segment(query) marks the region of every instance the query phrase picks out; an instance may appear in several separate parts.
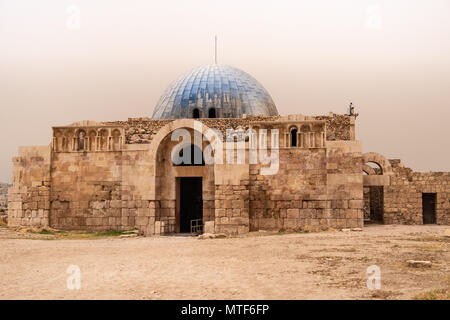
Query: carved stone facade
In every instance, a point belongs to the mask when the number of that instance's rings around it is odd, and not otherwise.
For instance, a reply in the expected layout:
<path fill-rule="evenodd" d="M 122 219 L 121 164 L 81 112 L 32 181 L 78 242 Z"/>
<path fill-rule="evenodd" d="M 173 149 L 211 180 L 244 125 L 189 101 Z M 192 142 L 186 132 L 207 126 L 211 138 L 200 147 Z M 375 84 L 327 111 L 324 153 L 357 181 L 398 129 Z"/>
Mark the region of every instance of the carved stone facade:
<path fill-rule="evenodd" d="M 181 200 L 180 179 L 191 177 L 201 178 L 201 222 L 219 233 L 240 234 L 258 230 L 276 230 L 311 226 L 339 228 L 364 227 L 364 207 L 374 208 L 373 197 L 363 195 L 363 188 L 378 187 L 383 188 L 381 213 L 384 223 L 422 223 L 422 193 L 436 193 L 436 223 L 448 224 L 450 219 L 450 173 L 414 173 L 397 162 L 372 153 L 363 155 L 361 142 L 355 140 L 355 116 L 331 114 L 327 116 L 308 117 L 300 115 L 284 116 L 246 116 L 242 118 L 157 120 L 143 118 L 101 123 L 86 121 L 67 126 L 53 128 L 53 137 L 49 146 L 37 147 L 20 147 L 18 156 L 13 159 L 14 183 L 9 192 L 9 226 L 50 226 L 58 229 L 91 231 L 139 229 L 147 235 L 156 235 L 180 231 L 180 223 L 184 210 Z M 226 138 L 226 129 L 254 130 L 256 141 L 247 137 L 230 152 L 223 137 L 223 150 L 213 152 L 214 163 L 199 165 L 174 165 L 171 152 L 178 143 L 170 138 L 176 129 L 184 129 L 193 137 L 200 133 L 200 143 L 193 138 L 190 143 L 204 150 L 216 142 L 206 134 L 213 127 Z M 270 164 L 249 162 L 253 143 L 261 143 L 261 134 L 267 130 L 268 157 L 273 155 L 272 142 L 278 140 L 278 165 L 274 173 L 267 174 Z M 380 169 L 367 166 L 372 162 L 378 163 Z M 239 161 L 239 154 L 244 154 L 245 161 Z"/>

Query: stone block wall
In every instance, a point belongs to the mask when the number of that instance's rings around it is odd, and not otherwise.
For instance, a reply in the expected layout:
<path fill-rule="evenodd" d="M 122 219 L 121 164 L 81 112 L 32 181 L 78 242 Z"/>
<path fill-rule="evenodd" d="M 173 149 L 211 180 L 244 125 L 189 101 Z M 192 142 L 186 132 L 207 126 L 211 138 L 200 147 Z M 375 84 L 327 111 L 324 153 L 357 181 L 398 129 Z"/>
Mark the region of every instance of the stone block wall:
<path fill-rule="evenodd" d="M 357 172 L 361 156 L 361 145 L 355 141 L 330 143 L 328 149 L 322 148 L 305 149 L 291 148 L 280 149 L 280 164 L 278 174 L 271 176 L 264 176 L 260 174 L 260 165 L 250 165 L 250 230 L 270 229 L 288 229 L 307 226 L 317 226 L 338 228 L 357 227 L 363 227 L 363 202 L 361 174 Z"/>
<path fill-rule="evenodd" d="M 415 172 L 411 169 L 406 167 L 398 160 L 390 160 L 391 165 L 394 173 L 391 177 L 390 185 L 384 187 L 384 222 L 387 224 L 423 224 L 422 207 L 422 193 L 436 193 L 436 220 L 437 224 L 450 224 L 450 172 Z"/>
<path fill-rule="evenodd" d="M 251 230 L 292 228 L 299 225 L 314 224 L 320 215 L 321 208 L 318 201 L 326 200 L 326 158 L 324 149 L 310 149 L 286 148 L 280 150 L 280 161 L 278 173 L 275 175 L 261 176 L 261 165 L 251 165 L 250 170 L 250 196 Z M 315 200 L 317 208 L 313 208 Z"/>
<path fill-rule="evenodd" d="M 269 128 L 282 122 L 291 121 L 311 121 L 322 120 L 326 122 L 326 140 L 331 141 L 337 141 L 342 140 L 346 141 L 355 139 L 355 116 L 341 115 L 330 113 L 329 115 L 323 116 L 306 116 L 300 115 L 278 116 L 262 116 L 248 115 L 243 118 L 218 118 L 212 119 L 204 118 L 196 119 L 211 128 L 217 128 L 224 136 L 227 129 L 231 128 L 235 129 L 240 127 L 245 130 L 264 121 Z M 128 121 L 103 122 L 104 125 L 111 126 L 122 126 L 125 131 L 125 140 L 127 144 L 149 144 L 160 129 L 175 120 L 152 120 L 149 118 L 129 118 Z"/>
<path fill-rule="evenodd" d="M 242 180 L 240 185 L 216 185 L 215 216 L 215 233 L 236 234 L 249 233 L 249 191 L 247 188 L 248 180 Z"/>
<path fill-rule="evenodd" d="M 340 228 L 346 228 L 363 227 L 364 217 L 363 179 L 362 174 L 362 146 L 360 141 L 327 141 L 327 199 L 331 202 L 332 222 L 335 227 Z"/>
<path fill-rule="evenodd" d="M 91 231 L 98 230 L 107 230 L 121 226 L 121 196 L 121 171 L 120 166 L 121 152 L 59 152 L 52 154 L 51 172 L 50 225 L 56 229 L 87 230 Z"/>
<path fill-rule="evenodd" d="M 21 226 L 49 226 L 50 200 L 50 147 L 46 146 L 44 147 L 20 147 L 18 157 L 13 158 L 13 169 L 14 177 L 13 186 L 9 189 L 8 196 L 8 225 L 12 227 Z"/>
<path fill-rule="evenodd" d="M 174 166 L 170 160 L 172 147 L 178 142 L 169 140 L 170 130 L 188 125 L 187 119 L 154 121 L 147 119 L 130 119 L 124 122 L 105 123 L 81 122 L 76 125 L 54 128 L 53 146 L 25 148 L 15 161 L 15 183 L 10 193 L 11 225 L 49 225 L 57 229 L 99 231 L 138 228 L 148 235 L 173 232 L 177 211 L 177 179 L 181 177 L 203 177 L 203 221 L 213 222 L 215 233 L 240 234 L 253 230 L 287 229 L 305 226 L 320 226 L 337 228 L 362 227 L 363 211 L 361 143 L 354 141 L 354 117 L 332 114 L 324 117 L 310 117 L 299 115 L 280 117 L 249 116 L 239 119 L 200 119 L 205 125 L 224 131 L 228 128 L 280 129 L 279 171 L 273 175 L 263 175 L 262 171 L 266 166 L 258 164 L 219 164 L 200 166 Z M 311 141 L 296 140 L 298 144 L 290 147 L 292 128 L 297 128 L 298 138 L 304 133 Z M 203 148 L 208 144 L 203 140 Z"/>
<path fill-rule="evenodd" d="M 215 211 L 215 233 L 240 234 L 249 232 L 250 220 L 249 183 L 249 164 L 214 164 L 215 177 L 214 181 L 215 187 L 215 201 L 214 205 Z"/>

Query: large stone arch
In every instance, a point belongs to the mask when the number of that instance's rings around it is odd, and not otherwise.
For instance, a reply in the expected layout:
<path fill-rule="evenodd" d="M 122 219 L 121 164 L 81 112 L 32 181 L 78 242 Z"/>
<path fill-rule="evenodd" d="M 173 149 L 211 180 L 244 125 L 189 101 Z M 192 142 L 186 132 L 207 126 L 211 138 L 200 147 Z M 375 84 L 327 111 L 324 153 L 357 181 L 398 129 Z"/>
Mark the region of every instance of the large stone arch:
<path fill-rule="evenodd" d="M 383 223 L 384 219 L 384 187 L 390 185 L 390 180 L 393 173 L 390 162 L 383 156 L 377 153 L 371 152 L 363 154 L 362 158 L 363 164 L 362 171 L 368 174 L 363 176 L 363 186 L 365 219 L 367 219 L 373 222 Z M 368 164 L 373 163 L 379 166 L 379 170 L 375 169 Z"/>
<path fill-rule="evenodd" d="M 363 154 L 362 160 L 363 158 L 363 164 L 366 164 L 370 162 L 377 164 L 382 170 L 382 175 L 392 175 L 393 173 L 391 165 L 389 161 L 385 157 L 380 154 L 372 152 L 371 152 Z"/>
<path fill-rule="evenodd" d="M 156 133 L 151 142 L 148 149 L 148 160 L 149 164 L 151 181 L 150 182 L 151 189 L 149 191 L 150 198 L 153 200 L 157 200 L 156 197 L 156 188 L 155 190 L 156 182 L 156 161 L 159 147 L 164 139 L 175 130 L 184 128 L 189 129 L 196 130 L 197 125 L 195 125 L 196 122 L 202 124 L 201 130 L 202 135 L 211 128 L 201 122 L 194 119 L 177 119 L 170 122 L 164 126 Z M 208 140 L 210 143 L 212 141 Z"/>
<path fill-rule="evenodd" d="M 173 121 L 162 127 L 154 137 L 149 147 L 149 157 L 152 171 L 153 199 L 157 201 L 158 205 L 158 213 L 156 219 L 155 230 L 164 224 L 164 229 L 160 229 L 161 232 L 179 232 L 179 182 L 181 178 L 196 177 L 202 177 L 203 221 L 209 221 L 214 220 L 214 209 L 215 191 L 214 178 L 215 174 L 214 169 L 214 164 L 198 166 L 178 166 L 173 164 L 171 154 L 174 147 L 178 145 L 192 144 L 197 146 L 204 150 L 205 146 L 213 142 L 209 139 L 204 139 L 203 136 L 210 128 L 202 123 L 193 119 L 179 119 Z M 188 130 L 191 136 L 191 141 L 171 141 L 171 135 L 177 129 Z M 201 145 L 194 141 L 194 132 L 198 132 L 202 134 Z M 154 231 L 158 234 L 158 229 Z"/>
<path fill-rule="evenodd" d="M 364 172 L 368 175 L 377 175 L 377 174 L 376 170 L 367 164 L 363 164 L 363 172 Z"/>
<path fill-rule="evenodd" d="M 198 127 L 195 123 L 201 124 L 201 130 L 202 135 L 211 128 L 206 125 L 198 120 L 192 119 L 177 119 L 163 126 L 153 138 L 150 144 L 149 151 L 151 160 L 155 161 L 158 149 L 162 141 L 172 132 L 177 129 L 185 128 L 194 130 L 198 131 Z M 207 140 L 211 143 L 213 141 Z"/>

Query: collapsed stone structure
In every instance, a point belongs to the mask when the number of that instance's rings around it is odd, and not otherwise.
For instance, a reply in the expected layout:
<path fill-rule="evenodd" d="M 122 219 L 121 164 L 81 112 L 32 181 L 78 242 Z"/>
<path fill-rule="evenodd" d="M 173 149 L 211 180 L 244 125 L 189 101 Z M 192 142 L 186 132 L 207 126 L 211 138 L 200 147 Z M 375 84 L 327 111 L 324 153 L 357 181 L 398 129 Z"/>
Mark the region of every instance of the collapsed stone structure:
<path fill-rule="evenodd" d="M 139 229 L 147 235 L 200 231 L 233 234 L 242 234 L 250 231 L 315 226 L 338 228 L 363 227 L 365 220 L 373 220 L 385 223 L 417 224 L 428 223 L 448 224 L 450 220 L 450 173 L 418 173 L 404 167 L 399 160 L 388 160 L 377 153 L 362 154 L 362 142 L 355 140 L 355 115 L 305 116 L 301 115 L 273 116 L 273 103 L 262 89 L 245 77 L 246 88 L 258 88 L 252 99 L 218 99 L 217 84 L 202 91 L 200 79 L 197 94 L 178 99 L 175 92 L 186 92 L 173 87 L 169 90 L 175 99 L 161 99 L 165 112 L 155 110 L 155 114 L 162 115 L 159 119 L 140 118 L 114 122 L 83 121 L 68 126 L 54 127 L 52 140 L 49 146 L 20 147 L 18 156 L 13 159 L 14 182 L 9 191 L 9 226 L 50 226 L 57 229 L 93 231 Z M 173 151 L 180 142 L 172 136 L 178 130 L 188 131 L 191 140 L 180 148 L 180 153 L 197 148 L 204 151 L 220 142 L 220 148 L 210 148 L 213 163 L 203 160 L 195 164 L 173 162 Z M 254 146 L 265 142 L 269 145 L 267 157 L 277 154 L 276 170 L 265 174 L 274 163 L 250 162 Z M 245 138 L 236 144 L 226 133 L 229 128 L 243 130 Z M 220 118 L 223 107 L 230 114 L 237 114 L 243 110 L 256 110 L 254 114 L 245 114 L 237 118 Z M 196 75 L 192 81 L 178 81 L 177 86 L 189 84 L 194 89 L 196 81 Z M 264 103 L 270 103 L 270 115 L 256 113 L 264 109 Z M 170 103 L 174 104 L 172 108 L 180 118 L 171 118 Z M 221 74 L 221 68 L 210 68 L 208 72 Z M 213 127 L 223 135 L 209 136 Z M 219 92 L 226 96 L 235 94 L 230 84 L 230 93 Z M 261 134 L 267 131 L 267 142 Z M 196 133 L 201 136 L 200 140 L 195 140 Z M 245 160 L 238 159 L 243 153 Z M 234 107 L 240 110 L 231 112 Z"/>

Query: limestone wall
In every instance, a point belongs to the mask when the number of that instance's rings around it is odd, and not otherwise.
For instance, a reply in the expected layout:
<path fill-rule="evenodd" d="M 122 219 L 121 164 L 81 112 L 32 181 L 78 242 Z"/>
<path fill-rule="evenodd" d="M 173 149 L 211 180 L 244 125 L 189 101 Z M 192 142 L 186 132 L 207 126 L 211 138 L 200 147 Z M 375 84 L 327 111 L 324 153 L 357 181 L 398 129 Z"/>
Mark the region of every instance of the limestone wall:
<path fill-rule="evenodd" d="M 13 185 L 11 185 L 4 183 L 0 183 L 0 212 L 7 210 L 8 198 L 8 189 Z"/>
<path fill-rule="evenodd" d="M 122 179 L 121 168 L 121 152 L 62 152 L 52 154 L 51 173 L 51 204 L 50 225 L 55 228 L 62 229 L 96 230 L 113 229 L 121 226 L 121 183 Z"/>
<path fill-rule="evenodd" d="M 355 116 L 332 114 L 331 112 L 328 116 L 305 116 L 301 115 L 279 116 L 258 116 L 248 115 L 243 118 L 222 118 L 210 119 L 204 118 L 196 119 L 211 128 L 216 128 L 220 130 L 225 137 L 226 129 L 232 128 L 235 129 L 239 127 L 246 129 L 256 126 L 260 122 L 265 122 L 272 126 L 276 125 L 282 122 L 309 121 L 325 121 L 326 125 L 326 140 L 330 141 L 347 140 L 355 140 Z M 120 126 L 124 128 L 125 134 L 125 140 L 127 144 L 149 144 L 152 140 L 154 135 L 163 127 L 174 120 L 152 120 L 149 118 L 129 118 L 128 121 L 103 122 L 104 125 L 112 126 Z"/>
<path fill-rule="evenodd" d="M 362 227 L 362 209 L 361 144 L 354 140 L 354 117 L 332 114 L 324 117 L 307 117 L 300 115 L 281 117 L 248 116 L 240 119 L 200 119 L 205 130 L 209 127 L 216 128 L 223 132 L 230 128 L 269 129 L 268 145 L 271 143 L 270 130 L 279 129 L 280 145 L 279 154 L 280 158 L 279 169 L 274 175 L 263 175 L 268 166 L 258 164 L 207 164 L 203 166 L 174 166 L 171 160 L 171 151 L 176 142 L 170 140 L 170 133 L 176 128 L 187 128 L 192 137 L 195 125 L 193 119 L 165 120 L 133 119 L 123 122 L 100 123 L 84 121 L 65 127 L 54 127 L 51 146 L 19 149 L 19 157 L 14 159 L 14 185 L 10 193 L 10 225 L 47 225 L 60 229 L 100 231 L 138 228 L 148 235 L 174 231 L 179 211 L 177 200 L 177 179 L 181 177 L 202 177 L 203 221 L 214 222 L 214 231 L 232 234 L 246 233 L 250 230 L 293 228 L 301 226 Z M 247 163 L 249 142 L 245 141 L 245 146 Z M 202 141 L 203 149 L 210 143 Z"/>
<path fill-rule="evenodd" d="M 13 186 L 9 189 L 8 196 L 8 225 L 12 227 L 19 226 L 49 226 L 50 198 L 50 158 L 51 150 L 49 146 L 36 147 L 20 147 L 19 152 L 17 157 L 13 158 Z"/>
<path fill-rule="evenodd" d="M 437 224 L 450 224 L 450 172 L 415 172 L 411 169 L 406 167 L 398 160 L 389 160 L 395 174 L 391 176 L 390 185 L 384 187 L 384 222 L 388 224 L 423 224 L 422 209 L 422 193 L 436 193 L 436 220 Z"/>
<path fill-rule="evenodd" d="M 180 142 L 171 140 L 170 134 L 162 140 L 157 148 L 155 158 L 156 162 L 155 179 L 155 192 L 154 197 L 160 201 L 159 220 L 165 222 L 164 230 L 168 230 L 172 232 L 177 232 L 176 225 L 177 227 L 176 219 L 180 212 L 179 203 L 177 205 L 177 194 L 179 186 L 177 179 L 181 177 L 202 177 L 203 222 L 214 220 L 215 185 L 214 180 L 215 172 L 213 164 L 207 164 L 199 166 L 175 166 L 172 161 L 171 151 Z M 188 143 L 194 144 L 194 133 L 192 129 L 188 129 L 192 140 Z M 206 148 L 207 142 L 203 141 L 201 148 Z"/>
<path fill-rule="evenodd" d="M 249 170 L 249 164 L 225 164 L 219 165 L 215 164 L 215 233 L 237 234 L 248 233 L 250 229 L 250 213 Z"/>
<path fill-rule="evenodd" d="M 273 176 L 264 176 L 260 174 L 260 165 L 254 165 L 250 167 L 250 230 L 292 228 L 303 226 L 320 226 L 337 228 L 356 227 L 363 227 L 363 208 L 362 179 L 361 174 L 357 172 L 360 167 L 361 155 L 361 143 L 348 141 L 349 142 L 327 142 L 327 148 L 316 148 L 310 149 L 288 148 L 280 149 L 280 166 L 278 174 Z"/>

